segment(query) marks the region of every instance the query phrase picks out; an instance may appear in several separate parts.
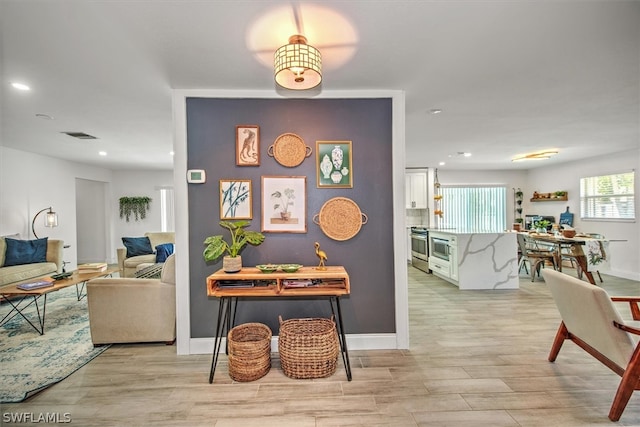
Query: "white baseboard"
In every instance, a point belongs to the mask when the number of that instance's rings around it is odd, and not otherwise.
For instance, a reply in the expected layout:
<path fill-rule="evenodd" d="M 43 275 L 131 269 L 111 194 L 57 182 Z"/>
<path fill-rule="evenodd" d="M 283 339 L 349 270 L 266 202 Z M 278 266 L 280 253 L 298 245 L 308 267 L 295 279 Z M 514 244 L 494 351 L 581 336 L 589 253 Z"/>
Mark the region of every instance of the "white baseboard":
<path fill-rule="evenodd" d="M 389 334 L 361 334 L 347 335 L 347 346 L 348 350 L 375 350 L 398 349 L 396 335 L 397 334 L 391 333 Z M 189 342 L 189 354 L 193 355 L 200 354 L 212 354 L 214 346 L 214 337 L 208 338 L 191 338 Z M 278 336 L 272 336 L 271 347 L 273 352 L 278 352 Z M 223 337 L 220 352 L 223 353 L 226 345 L 226 338 Z"/>

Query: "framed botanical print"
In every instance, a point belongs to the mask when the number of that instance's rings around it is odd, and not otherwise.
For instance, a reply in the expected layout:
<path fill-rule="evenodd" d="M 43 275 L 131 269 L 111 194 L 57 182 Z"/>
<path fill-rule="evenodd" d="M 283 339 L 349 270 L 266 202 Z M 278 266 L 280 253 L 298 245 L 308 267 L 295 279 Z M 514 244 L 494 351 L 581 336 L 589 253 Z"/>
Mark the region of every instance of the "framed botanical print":
<path fill-rule="evenodd" d="M 236 165 L 241 166 L 260 166 L 260 153 L 259 126 L 255 125 L 236 125 Z"/>
<path fill-rule="evenodd" d="M 252 191 L 251 180 L 230 180 L 220 179 L 220 218 L 224 220 L 227 219 L 252 219 Z"/>
<path fill-rule="evenodd" d="M 266 232 L 295 233 L 307 233 L 306 216 L 306 176 L 262 176 L 262 224 L 261 231 Z"/>
<path fill-rule="evenodd" d="M 352 141 L 316 141 L 316 175 L 318 188 L 353 188 Z"/>

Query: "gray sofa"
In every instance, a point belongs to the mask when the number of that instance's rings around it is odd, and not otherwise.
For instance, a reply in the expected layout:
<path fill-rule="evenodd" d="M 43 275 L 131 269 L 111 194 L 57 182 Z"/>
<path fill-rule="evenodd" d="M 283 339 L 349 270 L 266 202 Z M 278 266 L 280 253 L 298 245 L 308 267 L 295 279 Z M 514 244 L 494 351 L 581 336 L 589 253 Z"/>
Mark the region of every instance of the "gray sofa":
<path fill-rule="evenodd" d="M 0 288 L 11 285 L 18 282 L 61 272 L 63 265 L 63 240 L 48 239 L 47 243 L 46 262 L 39 263 L 5 266 L 6 241 L 4 237 L 0 237 Z"/>

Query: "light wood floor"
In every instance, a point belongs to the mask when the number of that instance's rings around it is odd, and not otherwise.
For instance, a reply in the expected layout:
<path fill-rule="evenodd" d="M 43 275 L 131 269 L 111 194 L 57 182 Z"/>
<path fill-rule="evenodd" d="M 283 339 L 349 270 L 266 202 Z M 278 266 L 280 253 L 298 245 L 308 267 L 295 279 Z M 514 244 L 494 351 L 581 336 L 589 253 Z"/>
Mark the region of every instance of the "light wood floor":
<path fill-rule="evenodd" d="M 176 356 L 175 347 L 162 345 L 116 345 L 63 381 L 22 403 L 2 405 L 2 413 L 70 413 L 72 425 L 87 426 L 293 426 L 297 427 L 344 426 L 581 426 L 640 425 L 640 392 L 633 396 L 619 423 L 611 423 L 606 416 L 620 378 L 572 344 L 567 342 L 555 364 L 546 359 L 560 318 L 543 281 L 521 277 L 521 289 L 509 291 L 460 291 L 452 285 L 409 267 L 411 349 L 407 351 L 352 351 L 353 382 L 347 382 L 342 364 L 331 378 L 319 380 L 293 380 L 283 376 L 275 354 L 272 369 L 266 377 L 252 383 L 233 383 L 228 376 L 225 356 L 221 357 L 213 385 L 207 384 L 211 355 Z M 640 295 L 640 283 L 604 276 L 603 286 L 613 295 Z"/>

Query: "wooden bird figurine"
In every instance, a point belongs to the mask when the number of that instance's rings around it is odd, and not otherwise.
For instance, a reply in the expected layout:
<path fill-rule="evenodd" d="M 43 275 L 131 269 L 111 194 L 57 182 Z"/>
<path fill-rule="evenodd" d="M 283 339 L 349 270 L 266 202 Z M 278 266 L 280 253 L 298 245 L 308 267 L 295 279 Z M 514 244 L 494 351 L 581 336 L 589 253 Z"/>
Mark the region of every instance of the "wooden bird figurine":
<path fill-rule="evenodd" d="M 317 268 L 317 270 L 325 270 L 327 269 L 325 265 L 325 260 L 327 260 L 327 256 L 325 252 L 324 251 L 320 249 L 320 244 L 317 242 L 314 243 L 315 248 L 315 252 L 318 257 L 320 260 L 320 262 Z"/>

